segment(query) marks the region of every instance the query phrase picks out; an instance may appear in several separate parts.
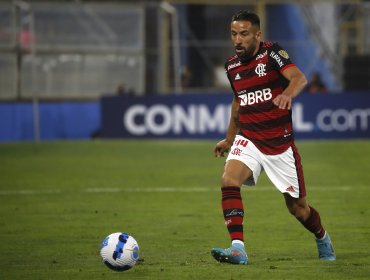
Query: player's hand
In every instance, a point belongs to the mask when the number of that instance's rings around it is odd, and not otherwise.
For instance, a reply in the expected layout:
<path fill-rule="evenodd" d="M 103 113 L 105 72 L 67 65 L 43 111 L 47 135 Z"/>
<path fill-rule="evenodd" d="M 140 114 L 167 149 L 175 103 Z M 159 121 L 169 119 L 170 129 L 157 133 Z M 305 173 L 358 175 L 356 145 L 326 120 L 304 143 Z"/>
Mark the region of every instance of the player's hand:
<path fill-rule="evenodd" d="M 225 139 L 220 141 L 216 144 L 216 145 L 214 149 L 214 153 L 215 157 L 222 157 L 226 156 L 224 154 L 228 152 L 231 146 L 231 144 Z"/>
<path fill-rule="evenodd" d="M 285 109 L 289 110 L 291 109 L 292 101 L 292 97 L 283 94 L 279 94 L 273 101 L 273 103 L 280 109 Z"/>

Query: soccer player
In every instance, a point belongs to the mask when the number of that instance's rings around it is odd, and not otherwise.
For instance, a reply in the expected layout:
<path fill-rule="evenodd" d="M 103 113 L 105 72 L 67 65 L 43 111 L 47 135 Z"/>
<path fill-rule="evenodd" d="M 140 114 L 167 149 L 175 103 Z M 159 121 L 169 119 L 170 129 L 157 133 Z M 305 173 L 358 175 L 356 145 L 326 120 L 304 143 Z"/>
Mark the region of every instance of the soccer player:
<path fill-rule="evenodd" d="M 261 42 L 260 20 L 256 14 L 246 11 L 239 11 L 231 19 L 231 39 L 234 46 L 236 55 L 229 58 L 225 64 L 225 68 L 234 96 L 231 106 L 231 116 L 226 138 L 216 144 L 214 151 L 215 157 L 223 157 L 225 153 L 229 152 L 221 180 L 222 206 L 225 223 L 231 239 L 231 245 L 228 249 L 218 248 L 213 248 L 211 254 L 217 261 L 235 264 L 248 264 L 248 258 L 244 246 L 243 225 L 244 209 L 240 191 L 242 185 L 255 185 L 262 170 L 264 170 L 271 181 L 282 194 L 289 212 L 309 231 L 315 236 L 320 260 L 335 260 L 336 258 L 329 235 L 322 226 L 319 213 L 307 203 L 304 177 L 300 157 L 293 138 L 291 112 L 292 99 L 297 96 L 307 83 L 305 76 L 291 61 L 287 52 L 274 42 Z"/>

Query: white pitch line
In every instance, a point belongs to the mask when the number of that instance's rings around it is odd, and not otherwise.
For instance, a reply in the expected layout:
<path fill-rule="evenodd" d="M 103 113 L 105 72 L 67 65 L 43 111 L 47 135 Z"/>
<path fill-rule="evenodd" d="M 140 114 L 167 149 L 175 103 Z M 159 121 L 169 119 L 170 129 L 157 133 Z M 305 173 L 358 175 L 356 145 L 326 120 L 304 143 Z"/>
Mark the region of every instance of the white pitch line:
<path fill-rule="evenodd" d="M 133 189 L 115 188 L 90 188 L 83 190 L 84 192 L 91 193 L 108 193 L 129 192 L 134 192 L 132 193 L 138 192 L 149 193 L 153 192 L 154 193 L 159 192 L 157 193 L 186 192 L 209 192 L 214 190 L 210 188 L 199 187 L 199 188 L 190 187 L 192 188 L 181 188 L 165 187 L 161 187 L 159 188 L 137 188 Z"/>
<path fill-rule="evenodd" d="M 143 188 L 139 187 L 130 189 L 122 188 L 92 188 L 82 189 L 81 191 L 77 191 L 77 193 L 187 193 L 196 192 L 200 193 L 211 192 L 220 192 L 220 188 L 216 187 L 215 188 L 199 187 L 155 187 L 149 188 L 147 187 Z M 64 191 L 57 189 L 45 189 L 43 190 L 0 190 L 0 196 L 23 195 L 36 195 L 53 194 L 72 193 L 76 193 L 76 191 L 70 191 L 66 190 Z M 317 192 L 317 191 L 324 192 L 341 191 L 345 192 L 360 188 L 361 186 L 331 186 L 330 188 L 324 187 L 315 186 L 311 186 L 306 190 Z M 247 187 L 245 188 L 251 191 L 273 191 L 275 190 L 274 186 L 264 186 Z"/>
<path fill-rule="evenodd" d="M 59 194 L 63 192 L 59 190 L 1 190 L 0 192 L 0 196 L 13 195 L 33 195 L 50 194 Z"/>

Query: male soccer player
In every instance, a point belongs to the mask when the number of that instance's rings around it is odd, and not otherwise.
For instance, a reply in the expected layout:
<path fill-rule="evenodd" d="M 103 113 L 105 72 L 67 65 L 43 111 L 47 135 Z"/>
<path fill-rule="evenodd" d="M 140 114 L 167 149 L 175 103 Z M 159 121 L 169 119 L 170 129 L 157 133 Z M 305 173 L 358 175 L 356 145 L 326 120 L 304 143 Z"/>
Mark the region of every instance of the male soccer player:
<path fill-rule="evenodd" d="M 225 67 L 234 95 L 231 107 L 231 116 L 226 138 L 216 144 L 214 151 L 215 157 L 223 157 L 225 153 L 229 151 L 221 181 L 222 207 L 225 221 L 232 243 L 228 249 L 215 248 L 210 252 L 217 261 L 235 264 L 248 264 L 248 259 L 244 246 L 243 225 L 244 209 L 240 189 L 243 184 L 255 184 L 263 169 L 269 178 L 278 190 L 283 194 L 287 208 L 305 228 L 314 234 L 319 252 L 319 258 L 323 260 L 332 260 L 336 259 L 329 235 L 322 226 L 319 213 L 307 203 L 303 172 L 298 152 L 294 142 L 292 129 L 291 110 L 292 99 L 303 89 L 307 82 L 305 76 L 291 61 L 287 52 L 274 42 L 261 42 L 260 20 L 256 14 L 245 11 L 241 11 L 233 15 L 231 22 L 231 38 L 236 54 L 227 60 Z"/>

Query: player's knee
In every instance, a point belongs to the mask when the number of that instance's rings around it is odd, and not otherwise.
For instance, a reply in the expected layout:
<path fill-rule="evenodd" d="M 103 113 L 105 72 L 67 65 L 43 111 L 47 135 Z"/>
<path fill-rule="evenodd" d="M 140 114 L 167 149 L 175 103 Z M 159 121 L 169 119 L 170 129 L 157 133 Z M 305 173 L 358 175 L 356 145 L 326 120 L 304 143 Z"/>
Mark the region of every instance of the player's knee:
<path fill-rule="evenodd" d="M 289 212 L 297 219 L 300 221 L 305 221 L 309 215 L 309 210 L 304 207 L 300 207 L 299 205 L 294 205 L 289 207 L 288 208 Z"/>
<path fill-rule="evenodd" d="M 224 173 L 222 176 L 221 181 L 222 187 L 237 186 L 239 186 L 240 183 L 239 183 L 238 179 L 233 176 L 229 175 L 231 174 Z"/>
<path fill-rule="evenodd" d="M 288 195 L 289 194 L 284 194 L 286 205 L 290 213 L 296 218 L 300 221 L 305 221 L 308 217 L 310 213 L 310 209 L 305 198 L 294 198 Z"/>

